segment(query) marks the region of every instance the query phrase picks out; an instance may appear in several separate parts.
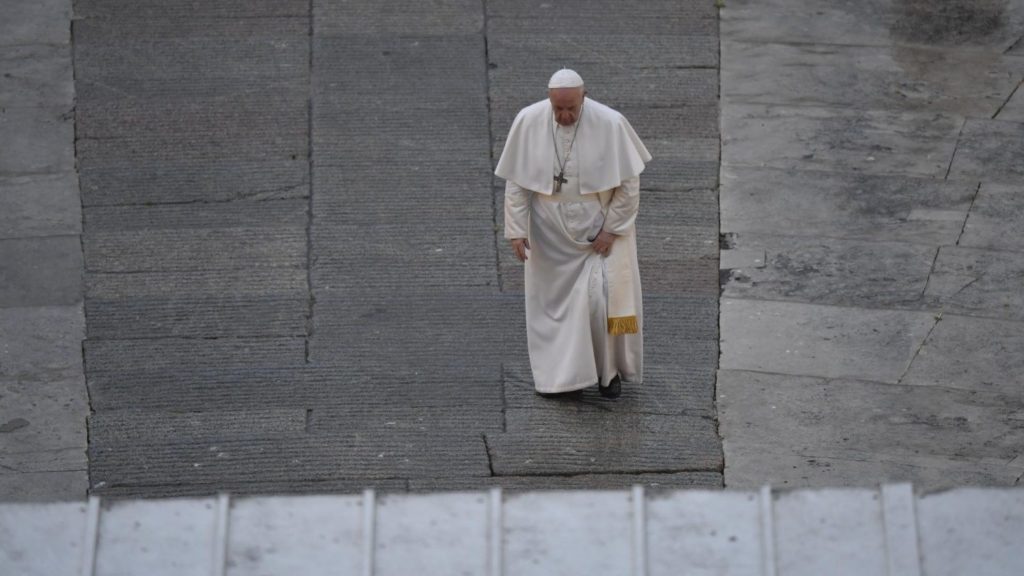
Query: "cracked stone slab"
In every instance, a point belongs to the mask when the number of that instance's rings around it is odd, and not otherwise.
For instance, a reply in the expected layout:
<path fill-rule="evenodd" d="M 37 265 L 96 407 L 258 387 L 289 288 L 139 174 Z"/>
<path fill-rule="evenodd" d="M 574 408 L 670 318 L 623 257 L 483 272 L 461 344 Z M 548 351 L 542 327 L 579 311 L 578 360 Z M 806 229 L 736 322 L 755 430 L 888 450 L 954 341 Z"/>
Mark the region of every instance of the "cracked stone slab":
<path fill-rule="evenodd" d="M 958 144 L 950 172 L 950 178 L 982 180 L 989 182 L 1005 182 L 1009 184 L 1019 184 L 1024 178 L 1024 165 L 1019 161 L 1024 153 L 1024 122 L 1007 122 L 996 120 L 970 120 L 966 121 Z"/>
<path fill-rule="evenodd" d="M 8 177 L 0 176 L 0 239 L 80 234 L 82 217 L 77 177 L 72 171 L 66 173 Z"/>
<path fill-rule="evenodd" d="M 1020 81 L 1024 67 L 988 50 L 951 50 L 920 46 L 867 47 L 812 44 L 786 44 L 725 41 L 722 45 L 724 65 L 722 69 L 722 96 L 729 103 L 776 104 L 896 111 L 938 112 L 969 117 L 991 117 L 1007 99 Z"/>
<path fill-rule="evenodd" d="M 1020 393 L 1020 376 L 1024 369 L 1024 323 L 982 319 L 946 314 L 936 326 L 914 360 L 902 382 L 911 385 L 931 386 L 974 391 L 988 394 L 1001 393 L 1012 399 Z"/>
<path fill-rule="evenodd" d="M 962 238 L 956 244 L 965 247 L 1024 252 L 1024 238 L 1013 232 L 1024 228 L 1024 205 L 1019 201 L 1021 186 L 1017 186 L 982 183 L 980 190 L 965 224 Z"/>
<path fill-rule="evenodd" d="M 995 120 L 1015 122 L 1024 122 L 1024 91 L 1019 84 L 1017 88 L 1013 94 L 1005 103 L 994 118 Z"/>
<path fill-rule="evenodd" d="M 82 301 L 82 251 L 78 236 L 53 236 L 49 237 L 0 240 L 0 307 L 19 307 L 75 304 Z"/>
<path fill-rule="evenodd" d="M 955 0 L 938 4 L 924 0 L 871 0 L 854 3 L 837 0 L 808 0 L 796 4 L 782 0 L 732 0 L 721 11 L 723 37 L 748 40 L 859 45 L 919 44 L 957 48 L 964 46 L 988 47 L 998 52 L 1006 51 L 1024 32 L 1024 9 L 1018 3 L 995 0 Z"/>
<path fill-rule="evenodd" d="M 797 171 L 726 166 L 722 170 L 721 207 L 721 227 L 723 232 L 735 232 L 742 238 L 745 233 L 783 233 L 787 235 L 906 242 L 928 245 L 955 244 L 977 188 L 976 184 L 939 181 L 935 179 L 812 171 Z"/>
<path fill-rule="evenodd" d="M 5 17 L 0 24 L 0 45 L 13 46 L 30 44 L 69 45 L 70 41 L 69 23 L 72 17 L 72 0 L 38 0 L 33 2 L 11 2 L 4 5 Z"/>
<path fill-rule="evenodd" d="M 723 282 L 723 296 L 729 298 L 794 301 L 818 304 L 872 308 L 900 308 L 920 306 L 938 248 L 897 242 L 879 242 L 753 234 L 738 234 L 735 247 L 762 251 L 768 256 L 764 266 L 745 266 L 731 270 L 728 279 Z"/>
<path fill-rule="evenodd" d="M 487 443 L 495 474 L 502 476 L 596 473 L 634 473 L 677 471 L 716 470 L 721 467 L 721 452 L 713 420 L 698 417 L 633 414 L 616 414 L 598 411 L 507 409 L 506 413 L 507 433 L 487 434 Z"/>
<path fill-rule="evenodd" d="M 893 383 L 899 380 L 935 322 L 934 314 L 926 312 L 879 310 L 798 303 L 760 301 L 726 298 L 721 301 L 722 354 L 720 369 L 741 370 L 834 378 L 854 378 Z"/>
<path fill-rule="evenodd" d="M 905 386 L 853 380 L 835 380 L 727 370 L 719 371 L 717 396 L 726 456 L 725 482 L 730 488 L 753 487 L 767 482 L 790 487 L 860 484 L 868 477 L 873 482 L 909 481 L 927 489 L 980 482 L 1010 485 L 1014 470 L 1006 464 L 1019 454 L 1024 432 L 1018 421 L 1024 402 L 1003 395 L 925 386 Z"/>
<path fill-rule="evenodd" d="M 925 296 L 950 313 L 972 316 L 1024 321 L 1024 254 L 1020 253 L 945 246 L 941 248 Z"/>
<path fill-rule="evenodd" d="M 65 44 L 47 45 L 35 44 L 5 47 L 0 59 L 0 106 L 7 108 L 30 107 L 45 107 L 69 109 L 74 105 L 74 90 L 70 47 Z"/>
<path fill-rule="evenodd" d="M 726 107 L 722 114 L 723 135 L 722 160 L 725 167 L 768 167 L 792 170 L 824 170 L 934 177 L 941 178 L 947 173 L 962 123 L 962 118 L 948 115 L 897 112 L 733 104 Z"/>

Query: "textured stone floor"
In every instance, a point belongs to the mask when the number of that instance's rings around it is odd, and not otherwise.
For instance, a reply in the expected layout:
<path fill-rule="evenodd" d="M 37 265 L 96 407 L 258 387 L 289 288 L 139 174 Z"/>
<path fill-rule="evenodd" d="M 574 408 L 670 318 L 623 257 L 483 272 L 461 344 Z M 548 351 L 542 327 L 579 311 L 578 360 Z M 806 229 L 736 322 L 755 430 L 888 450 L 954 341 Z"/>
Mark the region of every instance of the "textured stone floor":
<path fill-rule="evenodd" d="M 73 31 L 77 110 L 76 146 L 82 191 L 86 321 L 85 368 L 93 415 L 89 419 L 90 482 L 93 492 L 111 495 L 332 491 L 374 486 L 390 490 L 482 487 L 614 487 L 637 482 L 675 486 L 720 486 L 723 462 L 713 401 L 718 350 L 717 305 L 718 51 L 716 10 L 711 2 L 521 2 L 509 0 L 422 2 L 237 1 L 212 3 L 78 0 Z M 639 242 L 645 295 L 647 371 L 645 384 L 608 403 L 591 390 L 574 399 L 551 401 L 533 396 L 526 354 L 521 271 L 501 237 L 501 184 L 490 172 L 516 110 L 545 96 L 546 77 L 563 65 L 575 67 L 588 81 L 591 96 L 625 112 L 656 158 L 644 175 Z"/>

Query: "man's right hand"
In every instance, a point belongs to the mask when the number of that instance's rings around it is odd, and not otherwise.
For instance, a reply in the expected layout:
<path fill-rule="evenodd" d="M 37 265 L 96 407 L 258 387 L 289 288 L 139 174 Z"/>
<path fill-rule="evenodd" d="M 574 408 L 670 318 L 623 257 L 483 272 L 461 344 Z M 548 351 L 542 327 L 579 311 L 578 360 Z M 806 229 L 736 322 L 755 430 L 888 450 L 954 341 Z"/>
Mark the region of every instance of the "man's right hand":
<path fill-rule="evenodd" d="M 517 238 L 511 240 L 512 248 L 515 255 L 520 262 L 524 262 L 528 259 L 527 252 L 530 248 L 529 240 L 525 238 Z"/>

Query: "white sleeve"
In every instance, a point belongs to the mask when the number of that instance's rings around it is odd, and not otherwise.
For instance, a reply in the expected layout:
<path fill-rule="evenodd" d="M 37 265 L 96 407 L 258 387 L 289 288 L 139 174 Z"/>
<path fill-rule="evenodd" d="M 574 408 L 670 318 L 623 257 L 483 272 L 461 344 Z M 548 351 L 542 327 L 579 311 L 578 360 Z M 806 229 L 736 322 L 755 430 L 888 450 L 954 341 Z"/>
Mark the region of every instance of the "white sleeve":
<path fill-rule="evenodd" d="M 532 193 L 509 180 L 506 184 L 505 191 L 505 226 L 504 235 L 506 239 L 528 238 L 530 197 Z"/>
<path fill-rule="evenodd" d="M 615 189 L 609 204 L 603 230 L 616 235 L 627 235 L 632 229 L 639 209 L 639 175 L 622 182 L 620 186 Z"/>

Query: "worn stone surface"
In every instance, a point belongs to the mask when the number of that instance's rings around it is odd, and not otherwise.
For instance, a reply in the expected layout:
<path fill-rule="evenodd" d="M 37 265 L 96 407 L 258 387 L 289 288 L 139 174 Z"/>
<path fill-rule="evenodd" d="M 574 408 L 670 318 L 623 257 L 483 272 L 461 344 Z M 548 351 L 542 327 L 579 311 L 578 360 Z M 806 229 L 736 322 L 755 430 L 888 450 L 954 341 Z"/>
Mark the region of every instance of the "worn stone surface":
<path fill-rule="evenodd" d="M 0 58 L 0 106 L 7 108 L 36 107 L 69 108 L 73 105 L 74 91 L 72 79 L 71 58 L 70 47 L 65 43 L 53 45 L 27 44 L 6 47 Z"/>
<path fill-rule="evenodd" d="M 1024 179 L 1024 169 L 1019 160 L 1024 151 L 1024 123 L 979 119 L 970 119 L 964 125 L 950 172 L 950 178 L 971 179 L 1018 184 Z"/>
<path fill-rule="evenodd" d="M 765 482 L 793 487 L 847 484 L 864 485 L 874 482 L 910 481 L 924 490 L 961 484 L 1012 484 L 1021 469 L 1006 464 L 1019 455 L 1023 430 L 1019 419 L 1021 398 L 991 393 L 920 386 L 914 387 L 840 379 L 836 380 L 725 370 L 719 372 L 717 399 L 722 411 L 721 431 L 725 440 L 726 467 L 725 480 L 730 487 L 752 487 Z"/>
<path fill-rule="evenodd" d="M 1000 250 L 1009 250 L 1019 253 L 1024 252 L 1024 238 L 1015 232 L 1024 228 L 1024 206 L 1019 200 L 1021 185 L 1006 185 L 983 183 L 980 188 L 969 217 L 964 226 L 963 235 L 957 243 L 958 246 Z"/>
<path fill-rule="evenodd" d="M 649 489 L 674 488 L 706 488 L 718 489 L 722 487 L 722 475 L 718 472 L 681 472 L 664 474 L 654 473 L 628 474 L 582 474 L 567 476 L 494 476 L 482 479 L 409 479 L 409 487 L 410 491 L 444 491 L 478 489 L 485 487 L 499 487 L 508 492 L 540 490 L 571 490 L 620 489 L 636 485 L 642 485 Z"/>
<path fill-rule="evenodd" d="M 723 184 L 721 196 L 722 232 L 737 234 L 740 244 L 747 233 L 784 234 L 794 237 L 845 238 L 859 240 L 904 242 L 932 246 L 956 243 L 977 190 L 976 184 L 939 181 L 934 179 L 827 172 L 733 167 L 724 167 L 722 177 Z"/>
<path fill-rule="evenodd" d="M 82 255 L 79 238 L 74 235 L 0 240 L 0 307 L 61 305 L 82 302 Z"/>
<path fill-rule="evenodd" d="M 734 247 L 755 250 L 766 255 L 763 265 L 744 266 L 730 270 L 729 276 L 723 280 L 723 296 L 730 298 L 777 300 L 872 308 L 920 308 L 937 249 L 930 246 L 921 246 L 895 242 L 872 242 L 813 237 L 797 237 L 755 234 L 741 234 L 736 237 Z"/>
<path fill-rule="evenodd" d="M 829 106 L 857 109 L 898 111 L 903 110 L 938 112 L 958 115 L 992 117 L 1020 82 L 1024 67 L 994 52 L 982 50 L 951 51 L 933 47 L 900 45 L 881 47 L 847 46 L 812 44 L 776 44 L 757 42 L 738 42 L 727 40 L 722 43 L 723 58 L 722 95 L 725 100 L 741 103 Z"/>
<path fill-rule="evenodd" d="M 1024 320 L 1024 254 L 1001 251 L 993 251 L 955 247 L 942 247 L 939 252 L 931 278 L 925 293 L 926 298 L 933 299 L 945 310 L 959 314 L 1000 319 Z"/>
<path fill-rule="evenodd" d="M 49 173 L 72 171 L 75 166 L 74 133 L 73 116 L 67 108 L 45 107 L 28 107 L 6 108 L 0 109 L 0 173 L 13 175 Z"/>
<path fill-rule="evenodd" d="M 722 354 L 720 365 L 721 369 L 742 370 L 835 378 L 859 378 L 882 382 L 896 383 L 910 364 L 911 360 L 935 322 L 934 315 L 927 312 L 911 312 L 826 306 L 816 304 L 724 299 L 721 305 Z"/>
<path fill-rule="evenodd" d="M 54 174 L 8 177 L 0 176 L 0 239 L 54 236 L 59 235 L 78 235 L 81 230 L 81 210 L 77 179 L 72 172 Z"/>
<path fill-rule="evenodd" d="M 70 39 L 68 23 L 72 13 L 72 0 L 40 0 L 33 2 L 9 2 L 4 4 L 5 17 L 0 24 L 0 45 L 19 47 L 32 44 L 69 45 Z"/>

